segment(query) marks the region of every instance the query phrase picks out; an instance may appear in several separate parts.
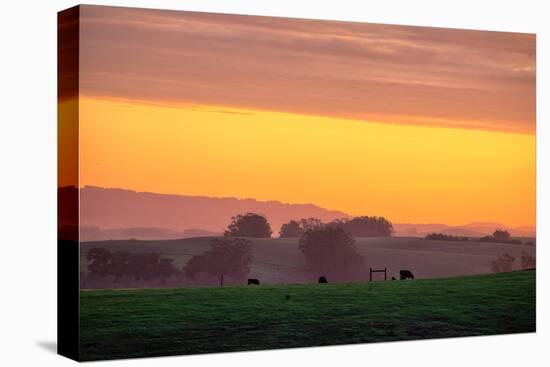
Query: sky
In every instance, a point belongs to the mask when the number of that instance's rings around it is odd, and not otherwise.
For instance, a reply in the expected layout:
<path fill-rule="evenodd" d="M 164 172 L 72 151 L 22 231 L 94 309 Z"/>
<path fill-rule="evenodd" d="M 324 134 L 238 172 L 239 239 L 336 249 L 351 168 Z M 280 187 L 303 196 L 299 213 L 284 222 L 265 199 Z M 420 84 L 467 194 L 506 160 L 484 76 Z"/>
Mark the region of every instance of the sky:
<path fill-rule="evenodd" d="M 91 185 L 186 195 L 226 196 L 297 203 L 311 203 L 357 215 L 382 215 L 395 222 L 464 224 L 473 221 L 496 221 L 511 225 L 535 225 L 535 35 L 527 34 L 459 30 L 327 21 L 85 6 L 81 7 L 79 103 L 80 123 L 80 186 Z M 76 96 L 62 96 L 66 109 Z"/>

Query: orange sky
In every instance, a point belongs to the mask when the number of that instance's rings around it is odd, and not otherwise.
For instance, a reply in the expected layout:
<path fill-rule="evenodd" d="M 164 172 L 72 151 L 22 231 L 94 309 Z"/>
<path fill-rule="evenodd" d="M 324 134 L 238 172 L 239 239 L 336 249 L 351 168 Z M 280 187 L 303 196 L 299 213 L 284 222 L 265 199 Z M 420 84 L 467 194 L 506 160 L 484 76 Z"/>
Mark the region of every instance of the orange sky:
<path fill-rule="evenodd" d="M 314 203 L 326 208 L 342 210 L 353 215 L 365 214 L 386 216 L 397 222 L 440 222 L 459 224 L 475 220 L 503 222 L 512 225 L 534 225 L 535 187 L 535 136 L 527 134 L 514 134 L 475 130 L 393 125 L 341 119 L 254 110 L 241 110 L 212 106 L 173 108 L 83 98 L 80 102 L 81 165 L 80 170 L 80 184 L 129 188 L 142 191 L 191 195 L 246 197 L 295 203 Z"/>
<path fill-rule="evenodd" d="M 473 221 L 494 221 L 512 225 L 535 225 L 535 35 L 255 17 L 251 17 L 84 6 L 81 13 L 80 98 L 80 184 L 190 195 L 249 197 L 295 203 L 311 203 L 357 215 L 383 215 L 396 222 L 464 224 Z"/>

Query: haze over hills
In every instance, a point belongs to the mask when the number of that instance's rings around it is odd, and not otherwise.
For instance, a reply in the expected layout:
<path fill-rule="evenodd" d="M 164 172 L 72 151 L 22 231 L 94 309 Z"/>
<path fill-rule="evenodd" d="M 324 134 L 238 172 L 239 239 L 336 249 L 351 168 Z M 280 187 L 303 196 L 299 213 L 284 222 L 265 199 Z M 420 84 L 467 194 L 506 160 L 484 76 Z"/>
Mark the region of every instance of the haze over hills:
<path fill-rule="evenodd" d="M 386 237 L 364 238 L 357 238 L 355 244 L 365 259 L 363 281 L 368 281 L 368 268 L 381 269 L 387 268 L 389 280 L 392 276 L 399 278 L 399 269 L 410 269 L 416 278 L 438 278 L 491 273 L 491 263 L 506 252 L 516 258 L 512 268 L 517 271 L 522 268 L 521 257 L 525 254 L 536 257 L 536 247 L 519 244 L 426 240 L 420 238 Z M 316 282 L 318 274 L 310 271 L 304 256 L 298 248 L 298 238 L 282 238 L 260 239 L 251 239 L 251 253 L 253 257 L 249 277 L 261 279 L 262 284 L 287 284 Z M 134 253 L 149 253 L 154 251 L 174 260 L 175 267 L 181 270 L 193 256 L 206 252 L 210 247 L 211 237 L 201 237 L 171 240 L 142 241 L 130 240 L 117 240 L 85 243 L 81 245 L 81 263 L 84 274 L 88 272 L 86 254 L 93 248 L 102 247 L 114 251 Z M 194 280 L 184 279 L 184 285 L 217 285 L 219 280 L 215 277 L 208 279 L 202 278 Z M 120 284 L 121 287 L 141 287 L 145 285 L 139 283 L 133 284 Z M 383 279 L 383 275 L 374 277 L 379 280 Z"/>
<path fill-rule="evenodd" d="M 80 190 L 81 214 L 81 225 L 88 231 L 95 232 L 103 238 L 102 232 L 106 229 L 110 229 L 115 236 L 105 238 L 123 238 L 116 234 L 131 229 L 134 235 L 124 238 L 138 238 L 150 237 L 154 238 L 154 233 L 162 235 L 156 239 L 176 238 L 217 234 L 222 233 L 230 222 L 233 216 L 248 212 L 264 214 L 268 218 L 275 236 L 282 224 L 292 219 L 315 217 L 327 222 L 339 218 L 350 217 L 346 213 L 326 209 L 310 204 L 287 204 L 276 201 L 258 201 L 254 199 L 220 198 L 159 194 L 121 189 L 102 188 L 91 186 L 86 186 Z M 152 236 L 144 236 L 149 228 Z M 141 231 L 133 230 L 140 227 Z"/>
<path fill-rule="evenodd" d="M 86 186 L 80 190 L 81 214 L 81 240 L 86 241 L 135 238 L 140 239 L 171 239 L 217 235 L 222 233 L 234 215 L 249 212 L 261 213 L 267 217 L 276 236 L 281 225 L 292 219 L 315 217 L 327 222 L 340 218 L 349 218 L 349 214 L 339 211 L 325 209 L 312 204 L 288 204 L 275 201 L 260 201 L 253 199 L 221 198 L 160 194 L 121 189 Z M 535 227 L 509 227 L 499 223 L 473 222 L 462 226 L 453 226 L 437 223 L 431 224 L 393 223 L 396 236 L 424 237 L 428 233 L 437 232 L 462 236 L 478 237 L 490 234 L 497 228 L 509 230 L 513 236 L 526 237 L 535 237 Z M 65 190 L 59 190 L 60 200 L 64 200 Z M 369 216 L 377 213 L 364 213 Z"/>

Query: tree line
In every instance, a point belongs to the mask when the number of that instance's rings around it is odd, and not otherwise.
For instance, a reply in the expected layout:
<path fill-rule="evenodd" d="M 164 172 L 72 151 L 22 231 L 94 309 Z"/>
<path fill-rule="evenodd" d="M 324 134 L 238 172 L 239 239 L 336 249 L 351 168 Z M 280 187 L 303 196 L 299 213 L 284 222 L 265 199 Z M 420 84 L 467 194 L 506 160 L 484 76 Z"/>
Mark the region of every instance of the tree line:
<path fill-rule="evenodd" d="M 469 238 L 465 236 L 456 236 L 439 233 L 431 233 L 427 235 L 426 235 L 425 239 L 430 240 L 451 241 L 469 241 Z"/>
<path fill-rule="evenodd" d="M 507 253 L 505 253 L 492 262 L 490 266 L 491 267 L 491 271 L 496 273 L 501 272 L 508 272 L 514 270 L 514 266 L 516 259 L 515 257 Z M 520 269 L 536 269 L 536 258 L 522 251 L 520 259 Z"/>
<path fill-rule="evenodd" d="M 112 252 L 103 248 L 95 248 L 89 251 L 87 255 L 89 273 L 94 277 L 111 277 L 116 283 L 122 280 L 145 281 L 158 280 L 163 284 L 171 276 L 184 276 L 189 279 L 194 279 L 201 274 L 218 279 L 220 286 L 229 278 L 235 281 L 243 281 L 249 273 L 253 257 L 251 253 L 251 241 L 247 238 L 270 238 L 273 232 L 269 223 L 263 215 L 252 213 L 244 213 L 232 218 L 222 238 L 211 239 L 209 250 L 201 254 L 194 255 L 180 271 L 174 264 L 173 260 L 156 253 L 132 253 L 121 251 Z M 326 223 L 316 218 L 292 220 L 282 225 L 279 234 L 281 238 L 299 238 L 298 249 L 304 255 L 307 266 L 312 273 L 325 275 L 335 280 L 350 279 L 362 273 L 365 260 L 355 245 L 355 236 L 391 236 L 393 232 L 392 224 L 383 217 L 373 217 L 363 216 L 350 219 L 341 219 Z"/>
<path fill-rule="evenodd" d="M 337 219 L 326 224 L 327 225 L 340 227 L 346 232 L 355 237 L 388 237 L 393 235 L 394 231 L 392 223 L 383 217 L 371 216 L 358 216 L 360 217 Z M 298 221 L 292 220 L 287 223 L 282 225 L 279 233 L 279 237 L 284 238 L 296 238 L 300 237 L 309 230 L 320 228 L 325 224 L 320 220 L 315 218 L 310 218 L 306 219 L 302 219 Z"/>
<path fill-rule="evenodd" d="M 292 220 L 282 225 L 279 234 L 279 238 L 299 238 L 298 248 L 305 257 L 309 269 L 316 274 L 325 274 L 334 279 L 347 279 L 359 273 L 364 265 L 365 260 L 356 247 L 354 237 L 391 236 L 393 232 L 393 225 L 383 217 L 373 217 L 363 216 L 350 219 L 341 219 L 326 223 L 316 218 L 306 218 L 298 220 Z M 185 275 L 192 278 L 197 274 L 204 273 L 218 277 L 222 286 L 225 276 L 242 279 L 249 273 L 252 257 L 250 253 L 250 242 L 247 238 L 270 238 L 273 232 L 269 223 L 263 215 L 255 213 L 245 213 L 233 217 L 224 234 L 225 238 L 212 240 L 210 250 L 203 254 L 197 255 L 190 259 L 184 268 Z"/>
<path fill-rule="evenodd" d="M 110 276 L 117 282 L 122 280 L 147 281 L 158 279 L 163 283 L 171 276 L 177 274 L 178 270 L 173 263 L 173 259 L 163 257 L 158 253 L 154 252 L 150 253 L 132 253 L 124 251 L 117 251 L 113 252 L 104 248 L 93 248 L 87 253 L 86 257 L 88 261 L 88 270 L 91 275 L 103 277 Z"/>
<path fill-rule="evenodd" d="M 511 238 L 511 234 L 505 230 L 497 229 L 490 235 L 484 236 L 478 239 L 472 239 L 481 242 L 501 243 L 518 244 L 535 245 L 534 241 L 529 240 L 524 243 L 520 240 Z M 455 241 L 470 241 L 471 239 L 466 236 L 457 236 L 449 235 L 441 233 L 431 233 L 425 236 L 425 240 Z"/>
<path fill-rule="evenodd" d="M 327 223 L 323 223 L 319 218 L 304 218 L 296 220 L 291 220 L 280 227 L 279 234 L 279 238 L 298 238 L 308 231 L 320 228 L 326 225 L 342 227 L 344 231 L 355 237 L 383 237 L 392 236 L 394 232 L 392 223 L 383 217 L 371 216 L 360 216 L 358 217 L 337 219 Z M 270 238 L 273 233 L 270 223 L 263 215 L 254 213 L 244 213 L 231 218 L 231 222 L 224 233 L 225 236 L 259 238 Z"/>
<path fill-rule="evenodd" d="M 496 229 L 492 235 L 485 236 L 479 239 L 480 242 L 494 242 L 503 243 L 518 244 L 522 244 L 522 241 L 516 239 L 512 239 L 510 234 L 507 230 L 502 230 Z"/>

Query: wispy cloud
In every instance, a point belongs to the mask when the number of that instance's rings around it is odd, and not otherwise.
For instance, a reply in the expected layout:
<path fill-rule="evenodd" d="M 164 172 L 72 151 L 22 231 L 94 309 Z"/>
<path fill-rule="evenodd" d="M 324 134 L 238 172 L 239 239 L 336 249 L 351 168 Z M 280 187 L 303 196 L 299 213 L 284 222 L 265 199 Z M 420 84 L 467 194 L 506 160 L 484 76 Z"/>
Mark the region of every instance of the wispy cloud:
<path fill-rule="evenodd" d="M 397 123 L 461 127 L 534 133 L 535 125 L 535 36 L 528 34 L 458 30 L 328 21 L 323 21 L 87 6 L 83 6 L 81 24 L 81 70 L 80 92 L 85 95 L 172 103 L 211 105 L 255 109 L 261 109 Z"/>

